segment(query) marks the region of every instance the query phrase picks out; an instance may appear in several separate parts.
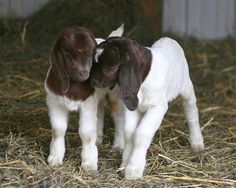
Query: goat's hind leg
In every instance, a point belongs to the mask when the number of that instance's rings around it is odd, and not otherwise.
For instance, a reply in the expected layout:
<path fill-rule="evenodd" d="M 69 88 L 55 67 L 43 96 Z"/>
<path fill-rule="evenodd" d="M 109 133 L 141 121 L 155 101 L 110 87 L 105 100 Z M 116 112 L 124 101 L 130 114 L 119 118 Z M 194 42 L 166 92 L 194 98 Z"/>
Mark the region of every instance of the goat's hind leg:
<path fill-rule="evenodd" d="M 201 131 L 199 121 L 199 116 L 198 109 L 196 103 L 196 98 L 194 90 L 193 85 L 190 79 L 189 79 L 188 83 L 181 93 L 181 96 L 183 100 L 183 105 L 189 129 L 189 138 L 191 146 L 194 151 L 200 151 L 204 149 L 204 140 Z"/>
<path fill-rule="evenodd" d="M 124 146 L 124 113 L 125 109 L 124 105 L 122 101 L 119 97 L 119 88 L 116 86 L 114 89 L 109 91 L 108 96 L 109 100 L 108 101 L 108 105 L 110 109 L 112 117 L 114 121 L 115 129 L 114 139 L 113 146 L 112 148 L 114 149 L 123 150 Z"/>
<path fill-rule="evenodd" d="M 104 120 L 104 104 L 105 102 L 103 98 L 99 103 L 97 111 L 97 136 L 96 143 L 97 145 L 102 144 L 103 140 L 103 136 Z"/>
<path fill-rule="evenodd" d="M 112 148 L 114 149 L 123 150 L 124 148 L 124 106 L 121 100 L 117 98 L 116 107 L 112 112 L 112 116 L 114 121 L 115 129 L 114 140 Z"/>

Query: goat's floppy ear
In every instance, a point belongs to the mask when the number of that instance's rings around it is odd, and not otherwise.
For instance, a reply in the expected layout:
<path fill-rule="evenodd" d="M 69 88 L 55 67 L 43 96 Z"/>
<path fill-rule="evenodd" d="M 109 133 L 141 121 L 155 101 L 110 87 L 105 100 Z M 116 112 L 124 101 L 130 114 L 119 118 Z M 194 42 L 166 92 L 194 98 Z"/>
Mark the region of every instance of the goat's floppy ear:
<path fill-rule="evenodd" d="M 69 90 L 69 86 L 70 82 L 69 80 L 69 76 L 66 69 L 64 60 L 65 61 L 63 53 L 57 46 L 58 45 L 54 45 L 54 46 L 51 52 L 50 58 L 52 69 L 52 70 L 57 81 L 58 83 L 59 81 L 59 87 L 60 93 L 64 94 L 65 93 Z"/>
<path fill-rule="evenodd" d="M 124 53 L 122 58 L 122 62 L 120 67 L 119 76 L 119 84 L 121 92 L 121 96 L 124 103 L 129 110 L 133 111 L 137 108 L 139 101 L 137 95 L 142 82 L 142 71 L 140 66 L 139 61 L 136 57 L 129 57 L 129 55 L 128 53 Z"/>

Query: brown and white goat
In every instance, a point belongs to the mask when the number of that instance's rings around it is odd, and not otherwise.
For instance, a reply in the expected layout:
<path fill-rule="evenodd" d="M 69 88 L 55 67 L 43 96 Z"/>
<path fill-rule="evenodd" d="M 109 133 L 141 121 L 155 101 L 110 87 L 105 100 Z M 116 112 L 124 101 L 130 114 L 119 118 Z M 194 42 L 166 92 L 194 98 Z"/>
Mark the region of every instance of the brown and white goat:
<path fill-rule="evenodd" d="M 111 91 L 107 89 L 95 89 L 89 85 L 89 81 L 88 80 L 94 54 L 97 46 L 97 42 L 100 43 L 104 39 L 96 39 L 90 30 L 82 27 L 75 26 L 66 29 L 59 34 L 53 46 L 50 56 L 50 61 L 51 65 L 48 71 L 45 83 L 45 88 L 47 95 L 46 99 L 49 112 L 50 121 L 52 129 L 52 138 L 50 146 L 50 153 L 47 161 L 52 166 L 59 164 L 62 164 L 65 152 L 65 141 L 64 139 L 68 124 L 68 115 L 70 111 L 75 111 L 79 110 L 80 114 L 79 125 L 79 132 L 82 142 L 82 154 L 81 152 L 82 162 L 81 166 L 85 170 L 97 170 L 98 153 L 96 143 L 101 141 L 103 125 L 103 106 L 102 102 L 106 94 L 109 92 L 111 100 L 116 100 L 116 108 L 113 107 L 113 116 L 116 128 L 114 143 L 113 147 L 123 148 L 122 111 L 122 103 L 119 101 L 117 88 Z M 121 36 L 123 32 L 123 25 L 115 31 L 111 35 Z"/>

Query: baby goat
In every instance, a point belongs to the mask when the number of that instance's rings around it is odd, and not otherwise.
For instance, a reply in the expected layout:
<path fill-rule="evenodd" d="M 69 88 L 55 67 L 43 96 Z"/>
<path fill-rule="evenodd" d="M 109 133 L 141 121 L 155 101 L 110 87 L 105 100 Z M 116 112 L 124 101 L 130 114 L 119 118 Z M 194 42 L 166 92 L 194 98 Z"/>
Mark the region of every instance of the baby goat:
<path fill-rule="evenodd" d="M 97 45 L 95 38 L 91 31 L 82 27 L 70 27 L 61 32 L 55 42 L 50 55 L 50 61 L 51 65 L 48 71 L 45 83 L 45 88 L 47 95 L 47 103 L 52 131 L 52 138 L 50 146 L 50 153 L 48 159 L 48 163 L 52 166 L 63 163 L 65 151 L 65 142 L 64 137 L 66 132 L 68 121 L 68 115 L 69 111 L 80 110 L 79 131 L 82 142 L 82 154 L 81 152 L 82 162 L 81 166 L 85 170 L 97 170 L 97 161 L 98 155 L 97 146 L 95 145 L 97 134 L 101 137 L 102 135 L 103 121 L 103 105 L 98 103 L 104 100 L 104 96 L 108 93 L 108 89 L 95 89 L 90 86 L 88 79 L 90 71 L 92 65 L 92 61 Z M 116 127 L 116 130 L 114 142 L 114 147 L 123 148 L 122 114 L 122 103 L 117 100 L 118 96 L 117 88 L 115 88 L 110 94 L 113 100 L 117 101 L 115 109 L 113 106 L 113 115 Z M 115 31 L 111 35 L 121 36 L 123 32 L 123 25 Z M 103 39 L 97 39 L 97 43 L 103 41 Z M 98 138 L 97 142 L 101 142 L 101 138 Z"/>
<path fill-rule="evenodd" d="M 155 42 L 150 49 L 140 45 L 134 41 L 126 38 L 115 37 L 108 39 L 99 45 L 95 57 L 98 63 L 94 65 L 91 71 L 91 85 L 97 87 L 113 87 L 116 83 L 120 86 L 121 97 L 126 107 L 125 114 L 125 122 L 124 126 L 125 138 L 125 146 L 123 151 L 123 155 L 121 167 L 125 167 L 125 177 L 128 179 L 137 179 L 142 177 L 146 162 L 146 154 L 155 133 L 160 126 L 163 118 L 168 108 L 168 102 L 174 100 L 179 94 L 182 98 L 190 134 L 190 142 L 193 149 L 197 151 L 204 149 L 203 137 L 200 130 L 199 121 L 198 109 L 196 105 L 196 99 L 192 82 L 190 78 L 187 62 L 183 51 L 180 45 L 175 41 L 169 38 L 163 38 Z"/>

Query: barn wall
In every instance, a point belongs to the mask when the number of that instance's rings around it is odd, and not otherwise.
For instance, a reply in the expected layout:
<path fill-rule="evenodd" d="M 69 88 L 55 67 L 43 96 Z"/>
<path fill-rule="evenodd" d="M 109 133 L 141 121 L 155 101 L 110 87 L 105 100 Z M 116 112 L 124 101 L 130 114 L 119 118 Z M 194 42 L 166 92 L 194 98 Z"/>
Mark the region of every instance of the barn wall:
<path fill-rule="evenodd" d="M 212 39 L 222 38 L 230 36 L 236 38 L 236 0 L 163 0 L 163 31 L 175 33 L 181 36 L 192 36 L 201 38 Z M 25 18 L 34 12 L 38 10 L 45 4 L 50 0 L 0 0 L 0 16 L 6 16 L 13 15 L 18 17 Z"/>
<path fill-rule="evenodd" d="M 25 18 L 34 12 L 38 10 L 45 4 L 50 0 L 0 0 L 0 16 L 14 16 L 22 18 Z"/>
<path fill-rule="evenodd" d="M 192 36 L 201 38 L 212 39 L 222 38 L 230 36 L 232 37 L 236 37 L 236 0 L 164 0 L 163 5 L 163 31 L 175 33 L 181 36 Z"/>

